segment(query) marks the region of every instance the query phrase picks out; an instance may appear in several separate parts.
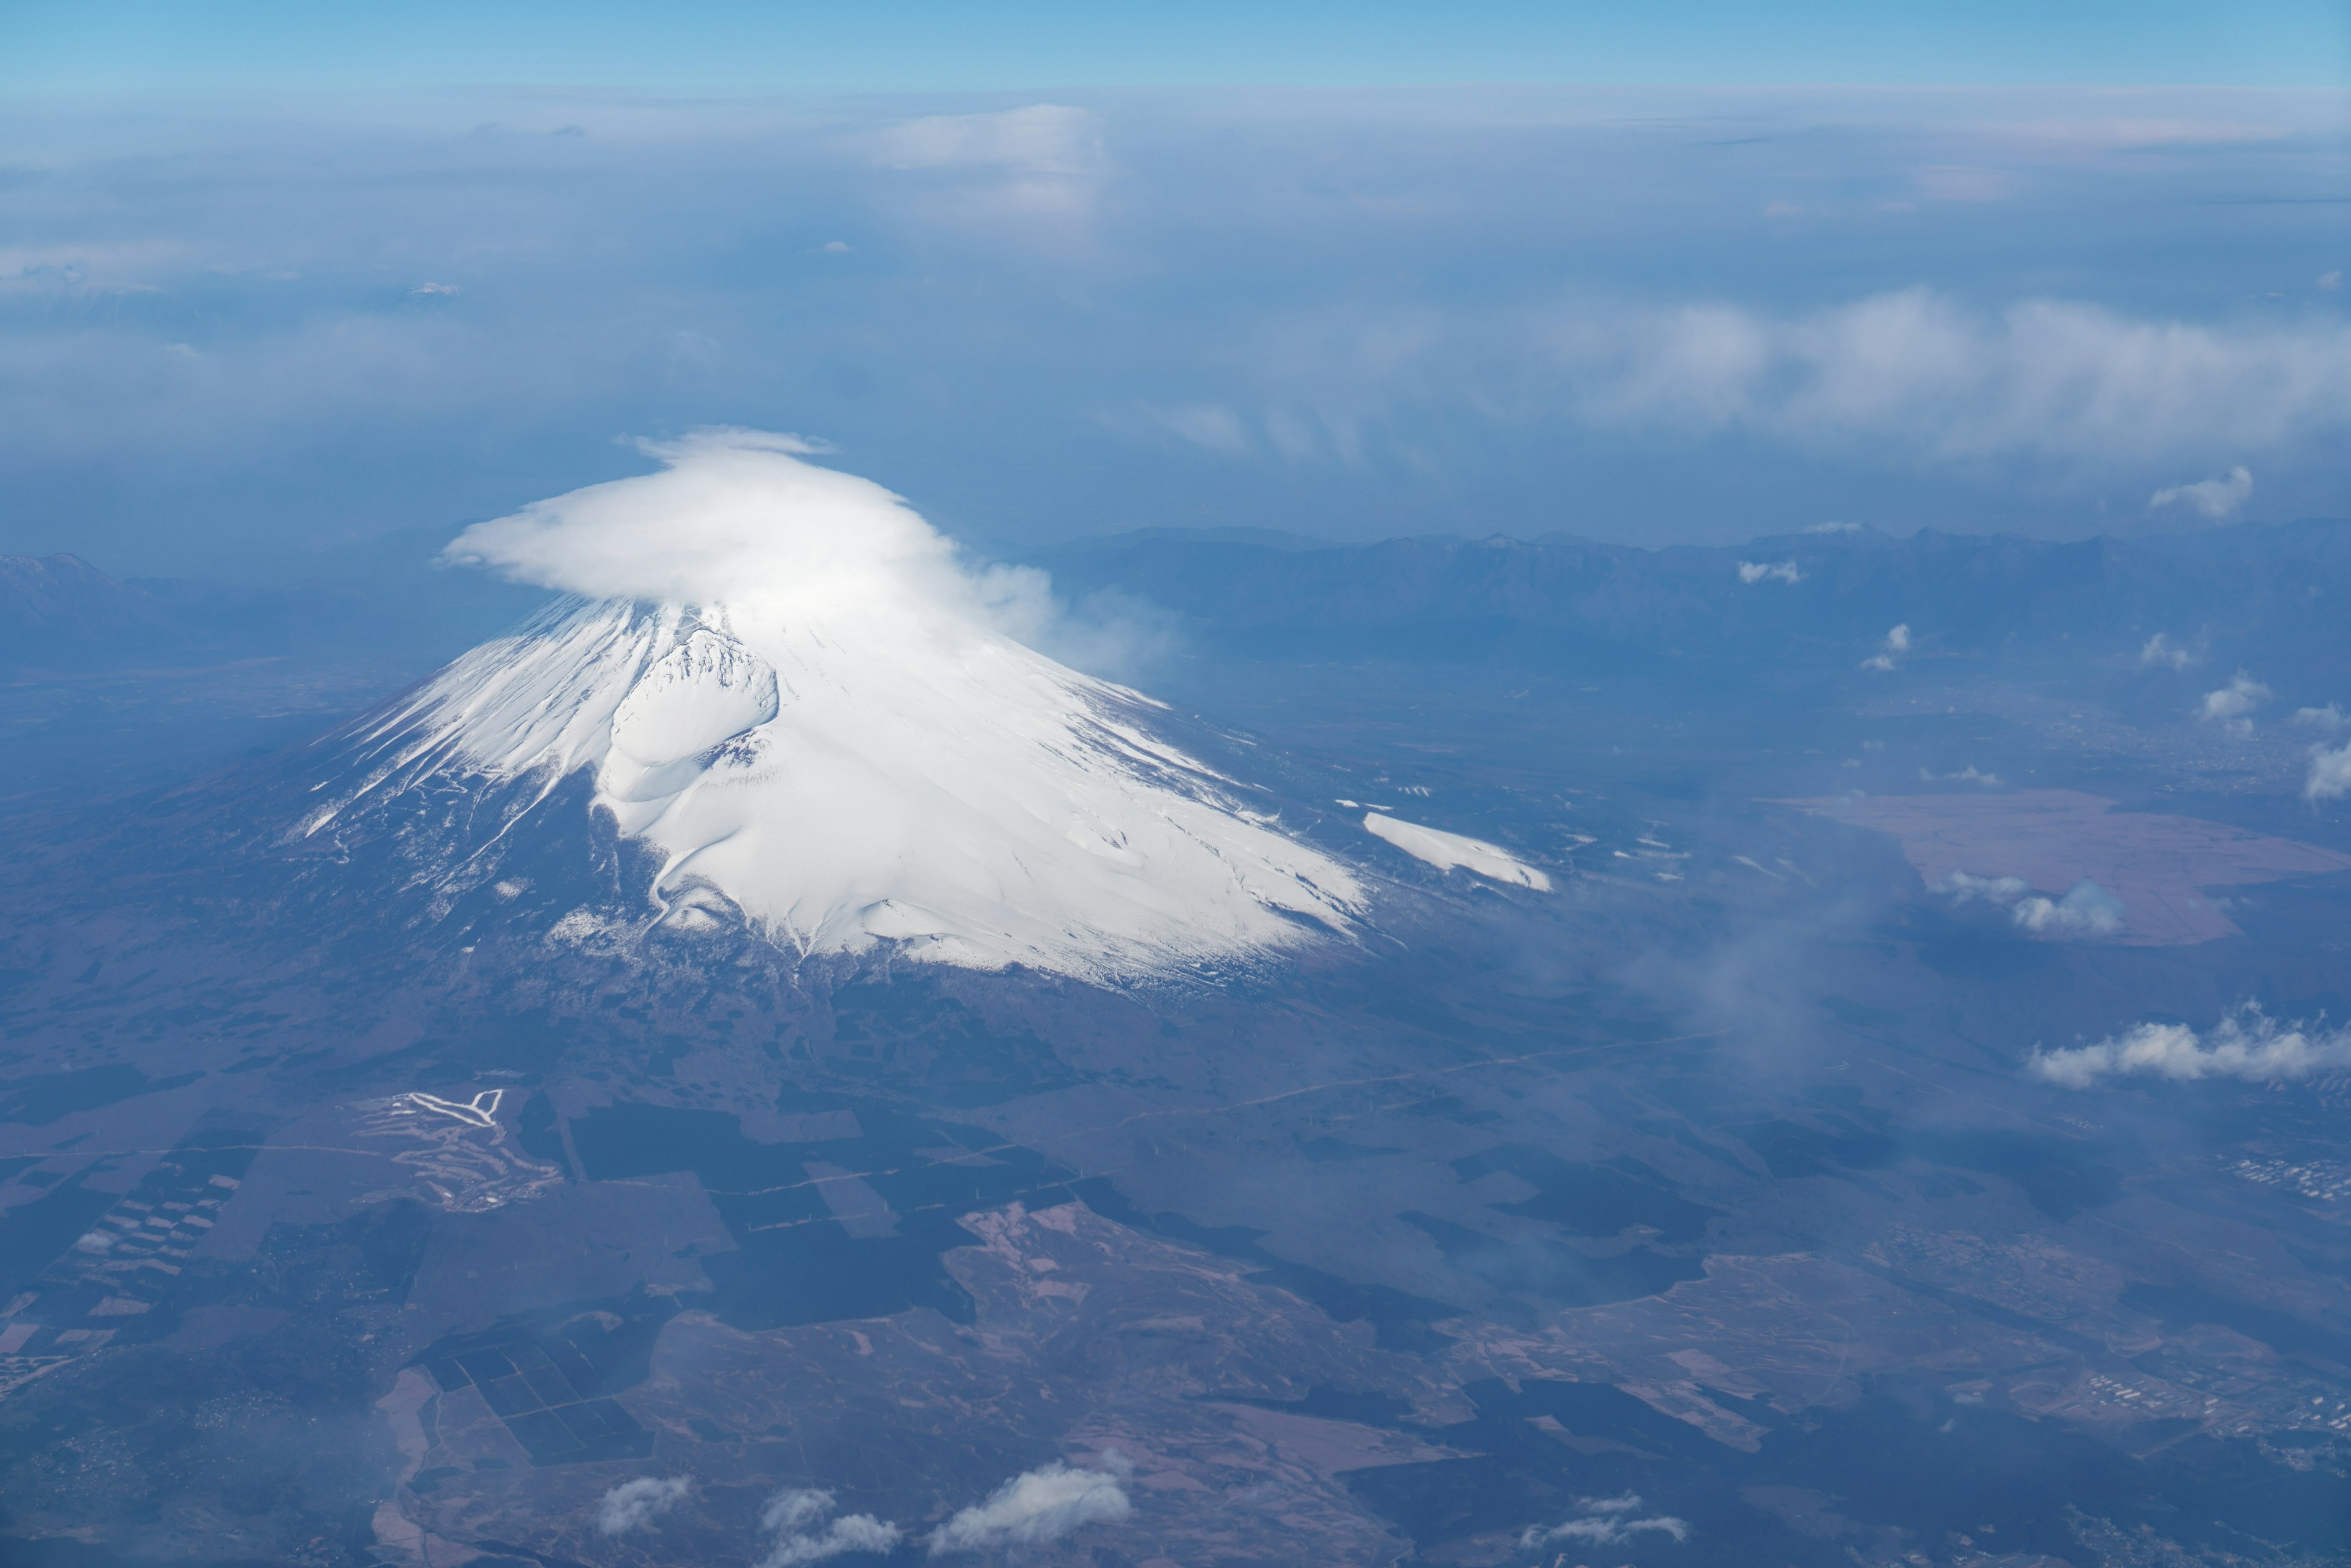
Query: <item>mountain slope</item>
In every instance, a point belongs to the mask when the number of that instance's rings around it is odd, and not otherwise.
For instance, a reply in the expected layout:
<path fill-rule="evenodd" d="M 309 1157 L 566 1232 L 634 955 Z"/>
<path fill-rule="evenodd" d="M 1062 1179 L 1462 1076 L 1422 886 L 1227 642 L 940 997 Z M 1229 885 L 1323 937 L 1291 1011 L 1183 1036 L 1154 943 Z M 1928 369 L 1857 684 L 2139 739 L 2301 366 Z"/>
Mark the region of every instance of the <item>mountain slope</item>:
<path fill-rule="evenodd" d="M 1150 701 L 1059 664 L 995 627 L 987 602 L 928 527 L 880 489 L 736 434 L 667 451 L 668 471 L 564 497 L 466 536 L 482 559 L 533 569 L 549 586 L 644 591 L 560 605 L 515 636 L 485 644 L 320 753 L 297 837 L 315 852 L 407 837 L 411 873 L 456 890 L 492 877 L 499 841 L 536 831 L 535 816 L 580 808 L 557 787 L 578 776 L 593 783 L 586 809 L 654 854 L 650 917 L 681 931 L 744 922 L 802 956 L 861 953 L 884 942 L 914 959 L 994 969 L 1012 963 L 1099 982 L 1250 960 L 1353 927 L 1365 892 L 1352 871 L 1243 808 L 1243 788 L 1150 734 Z M 462 831 L 416 805 L 467 798 Z M 707 556 L 695 580 L 660 580 L 700 543 Z"/>

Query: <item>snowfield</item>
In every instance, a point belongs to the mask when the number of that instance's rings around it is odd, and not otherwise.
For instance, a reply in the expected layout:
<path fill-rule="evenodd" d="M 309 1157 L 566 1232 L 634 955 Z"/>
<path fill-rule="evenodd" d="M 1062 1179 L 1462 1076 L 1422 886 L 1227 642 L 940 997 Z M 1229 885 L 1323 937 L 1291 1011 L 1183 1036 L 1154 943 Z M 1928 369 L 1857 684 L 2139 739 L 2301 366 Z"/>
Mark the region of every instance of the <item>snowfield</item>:
<path fill-rule="evenodd" d="M 365 737 L 381 778 L 413 789 L 434 776 L 559 779 L 592 769 L 598 807 L 665 856 L 653 890 L 664 918 L 683 926 L 716 921 L 714 893 L 783 944 L 807 954 L 859 952 L 886 939 L 912 957 L 986 969 L 1018 964 L 1098 982 L 1268 954 L 1353 927 L 1365 894 L 1344 864 L 1241 813 L 1232 782 L 1146 734 L 1147 698 L 1063 666 L 1008 634 L 1005 585 L 962 570 L 949 543 L 879 486 L 802 462 L 789 440 L 725 431 L 663 449 L 664 472 L 581 490 L 467 532 L 452 554 L 593 598 L 460 658 Z M 309 830 L 331 821 L 348 800 L 321 810 Z"/>
<path fill-rule="evenodd" d="M 1521 862 L 1499 846 L 1470 837 L 1411 823 L 1375 812 L 1368 812 L 1363 824 L 1365 831 L 1416 859 L 1442 869 L 1462 868 L 1494 880 L 1548 893 L 1552 885 L 1546 873 Z"/>

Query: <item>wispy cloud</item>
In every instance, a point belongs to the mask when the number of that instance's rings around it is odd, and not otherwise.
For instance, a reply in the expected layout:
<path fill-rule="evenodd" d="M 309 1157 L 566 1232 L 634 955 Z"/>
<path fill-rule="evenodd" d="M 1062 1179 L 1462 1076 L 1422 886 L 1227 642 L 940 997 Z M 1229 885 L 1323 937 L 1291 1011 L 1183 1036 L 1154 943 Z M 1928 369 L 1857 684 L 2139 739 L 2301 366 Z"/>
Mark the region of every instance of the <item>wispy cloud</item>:
<path fill-rule="evenodd" d="M 2241 738 L 2251 736 L 2255 728 L 2252 715 L 2274 695 L 2270 688 L 2241 669 L 2228 685 L 2207 693 L 2197 709 L 2197 716 L 2202 721 L 2219 724 L 2232 736 Z"/>
<path fill-rule="evenodd" d="M 2242 508 L 2252 494 L 2255 481 L 2247 467 L 2237 465 L 2221 477 L 2158 488 L 2149 498 L 2148 508 L 2152 510 L 2181 506 L 2211 519 L 2226 518 Z"/>
<path fill-rule="evenodd" d="M 2351 1029 L 2326 1030 L 2322 1022 L 2283 1024 L 2266 1016 L 2257 1006 L 2246 1004 L 2201 1034 L 2182 1023 L 2141 1022 L 2120 1034 L 2089 1046 L 2033 1053 L 2026 1065 L 2032 1075 L 2077 1090 L 2113 1076 L 2150 1075 L 2181 1082 L 2218 1077 L 2256 1082 L 2289 1081 L 2325 1069 L 2351 1066 Z"/>
<path fill-rule="evenodd" d="M 977 1552 L 1040 1545 L 1061 1539 L 1090 1522 L 1113 1522 L 1128 1518 L 1133 1506 L 1116 1474 L 1055 1462 L 1021 1474 L 1002 1486 L 982 1502 L 959 1511 L 932 1533 L 928 1548 L 933 1554 Z M 1123 1457 L 1112 1455 L 1113 1467 L 1123 1469 Z"/>
<path fill-rule="evenodd" d="M 2014 876 L 1983 877 L 1954 871 L 1934 888 L 1959 906 L 1978 902 L 2006 910 L 2012 925 L 2032 936 L 2055 940 L 2107 936 L 2121 933 L 2126 910 L 2123 902 L 2092 879 L 2082 879 L 2060 899 L 2032 892 L 2025 880 Z"/>
<path fill-rule="evenodd" d="M 1141 411 L 1140 422 L 1203 449 L 1228 456 L 1240 456 L 1250 450 L 1251 441 L 1240 417 L 1230 408 L 1217 403 L 1188 403 L 1167 407 L 1145 407 Z"/>
<path fill-rule="evenodd" d="M 619 1483 L 606 1492 L 597 1505 L 594 1521 L 596 1529 L 603 1535 L 615 1536 L 643 1528 L 674 1508 L 692 1491 L 692 1480 L 685 1477 L 653 1478 L 647 1477 Z"/>
<path fill-rule="evenodd" d="M 904 1537 L 898 1525 L 862 1513 L 833 1517 L 835 1496 L 828 1490 L 790 1489 L 776 1493 L 762 1509 L 761 1528 L 775 1538 L 758 1568 L 795 1568 L 851 1554 L 883 1554 L 892 1552 Z"/>
<path fill-rule="evenodd" d="M 2340 799 L 2351 793 L 2351 741 L 2335 749 L 2314 748 L 2304 789 L 2304 799 L 2314 801 Z"/>
<path fill-rule="evenodd" d="M 1613 1498 L 1579 1498 L 1576 1502 L 1578 1516 L 1555 1524 L 1530 1526 L 1522 1533 L 1519 1543 L 1522 1551 L 1569 1543 L 1590 1546 L 1618 1545 L 1646 1533 L 1665 1536 L 1678 1543 L 1687 1541 L 1692 1531 L 1686 1521 L 1673 1516 L 1642 1514 L 1643 1499 L 1637 1494 L 1628 1492 Z"/>
<path fill-rule="evenodd" d="M 1896 625 L 1886 634 L 1878 651 L 1863 664 L 1865 668 L 1889 673 L 1896 667 L 1899 658 L 1908 653 L 1912 646 L 1912 633 L 1907 622 Z"/>
<path fill-rule="evenodd" d="M 2290 721 L 2297 726 L 2317 729 L 2330 733 L 2339 731 L 2351 725 L 2351 714 L 2347 714 L 2338 703 L 2330 703 L 2323 706 L 2305 706 L 2296 710 Z"/>
<path fill-rule="evenodd" d="M 1973 310 L 1930 288 L 1910 288 L 1805 315 L 1779 318 L 1729 305 L 1691 305 L 1608 326 L 1562 316 L 1553 332 L 1557 352 L 1578 378 L 1586 415 L 1606 421 L 1741 428 L 1812 445 L 1891 441 L 1918 458 L 1942 460 L 2011 455 L 2100 461 L 2150 459 L 2179 449 L 2272 445 L 2314 431 L 2351 425 L 2351 323 L 2227 328 L 2131 319 L 2094 305 L 2051 299 L 2024 300 L 1992 314 Z M 2223 498 L 2252 484 L 2232 473 L 2211 493 Z"/>
<path fill-rule="evenodd" d="M 1792 559 L 1771 563 L 1762 563 L 1741 560 L 1738 563 L 1737 573 L 1740 583 L 1750 585 L 1765 581 L 1775 580 L 1792 586 L 1802 581 L 1805 575 Z"/>
<path fill-rule="evenodd" d="M 2035 894 L 2017 901 L 2011 912 L 2015 925 L 2035 936 L 2057 938 L 2106 936 L 2120 933 L 2126 911 L 2123 902 L 2091 879 L 2081 880 L 2061 900 Z"/>
<path fill-rule="evenodd" d="M 2138 660 L 2142 667 L 2166 666 L 2183 671 L 2197 660 L 2189 650 L 2172 642 L 2167 633 L 2159 632 L 2152 635 L 2141 648 Z"/>
<path fill-rule="evenodd" d="M 851 139 L 848 144 L 881 168 L 927 177 L 907 210 L 926 218 L 1032 247 L 1061 249 L 1087 240 L 1096 200 L 1112 170 L 1101 120 L 1092 110 L 1062 105 L 1040 104 L 993 113 L 927 116 L 893 124 Z"/>
<path fill-rule="evenodd" d="M 1048 103 L 998 112 L 932 116 L 903 121 L 866 134 L 858 144 L 878 163 L 896 169 L 980 168 L 1012 170 L 1027 174 L 1077 175 L 1094 172 L 1105 160 L 1101 126 L 1093 111 Z"/>

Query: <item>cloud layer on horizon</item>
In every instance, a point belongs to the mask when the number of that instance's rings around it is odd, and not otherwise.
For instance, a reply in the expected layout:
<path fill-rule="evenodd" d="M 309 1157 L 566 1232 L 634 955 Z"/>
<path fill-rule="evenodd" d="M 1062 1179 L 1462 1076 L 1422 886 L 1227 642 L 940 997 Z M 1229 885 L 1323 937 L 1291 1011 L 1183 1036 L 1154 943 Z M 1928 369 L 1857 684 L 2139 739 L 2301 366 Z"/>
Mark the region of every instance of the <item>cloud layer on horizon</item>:
<path fill-rule="evenodd" d="M 2214 205 L 2252 176 L 2283 192 L 2319 188 L 2343 134 L 2297 99 L 2181 93 L 2095 110 L 2022 91 L 1916 104 L 1847 95 L 1796 110 L 1736 94 L 1357 94 L 1282 102 L 1239 94 L 822 107 L 504 100 L 458 126 L 214 121 L 160 145 L 147 123 L 99 115 L 0 121 L 0 138 L 44 149 L 0 270 L 0 473 L 21 500 L 0 549 L 142 548 L 174 567 L 220 541 L 269 544 L 482 515 L 627 465 L 611 434 L 727 424 L 818 431 L 952 528 L 1026 538 L 1203 519 L 1361 535 L 1572 525 L 1651 542 L 1808 528 L 1826 516 L 1964 526 L 2140 520 L 2244 514 L 2257 467 L 2265 507 L 2315 509 L 2351 480 L 2351 321 L 2325 277 L 2327 241 L 2301 207 Z M 2211 244 L 2217 225 L 2245 254 L 2293 256 L 2292 274 L 2249 294 Z"/>

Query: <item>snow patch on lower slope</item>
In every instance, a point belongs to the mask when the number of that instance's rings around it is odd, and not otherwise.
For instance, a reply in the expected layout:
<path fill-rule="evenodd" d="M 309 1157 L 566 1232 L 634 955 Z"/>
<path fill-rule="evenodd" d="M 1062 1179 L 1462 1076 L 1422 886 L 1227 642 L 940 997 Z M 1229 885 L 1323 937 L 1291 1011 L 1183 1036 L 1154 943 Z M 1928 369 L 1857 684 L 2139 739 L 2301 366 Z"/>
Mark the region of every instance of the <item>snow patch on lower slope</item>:
<path fill-rule="evenodd" d="M 321 805 L 305 826 L 316 833 L 375 791 L 540 780 L 539 801 L 574 772 L 592 773 L 595 808 L 664 856 L 653 890 L 663 918 L 684 928 L 712 922 L 729 903 L 781 945 L 809 955 L 860 952 L 888 941 L 914 958 L 987 969 L 1018 964 L 1099 983 L 1270 956 L 1354 925 L 1365 890 L 1345 865 L 1244 811 L 1229 780 L 1148 733 L 1149 699 L 1056 664 L 918 580 L 893 594 L 879 567 L 858 577 L 855 595 L 815 594 L 800 578 L 770 593 L 752 573 L 726 602 L 578 601 L 460 659 L 358 737 L 367 776 Z M 727 490 L 738 504 L 765 465 L 807 465 L 764 450 Z M 620 484 L 656 486 L 695 463 L 673 453 L 672 473 Z M 825 538 L 829 568 L 847 548 L 837 528 Z"/>
<path fill-rule="evenodd" d="M 1551 891 L 1551 881 L 1545 873 L 1527 865 L 1499 846 L 1468 836 L 1411 823 L 1371 811 L 1363 821 L 1365 831 L 1418 860 L 1442 869 L 1465 868 L 1487 878 L 1544 892 Z"/>

